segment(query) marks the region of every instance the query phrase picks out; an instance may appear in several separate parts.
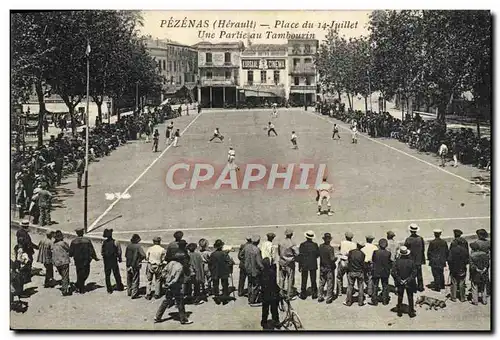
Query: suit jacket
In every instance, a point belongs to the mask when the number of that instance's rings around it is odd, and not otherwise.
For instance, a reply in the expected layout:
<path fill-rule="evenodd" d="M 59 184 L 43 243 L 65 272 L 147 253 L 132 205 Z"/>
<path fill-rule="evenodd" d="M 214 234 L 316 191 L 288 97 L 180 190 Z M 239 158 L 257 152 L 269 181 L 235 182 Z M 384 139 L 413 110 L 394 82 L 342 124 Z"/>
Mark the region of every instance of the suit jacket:
<path fill-rule="evenodd" d="M 467 241 L 463 238 L 462 237 L 458 237 L 458 238 L 453 239 L 450 244 L 449 250 L 451 251 L 451 249 L 459 245 L 459 241 L 464 243 L 464 249 L 465 247 L 468 252 L 469 248 L 469 245 Z"/>
<path fill-rule="evenodd" d="M 251 242 L 247 242 L 247 243 L 241 245 L 238 253 L 239 267 L 241 269 L 245 269 L 245 250 L 249 244 L 250 246 L 251 244 Z"/>
<path fill-rule="evenodd" d="M 189 252 L 190 258 L 191 276 L 195 278 L 197 282 L 204 282 L 205 280 L 204 269 L 203 258 L 200 252 L 196 250 L 193 252 Z"/>
<path fill-rule="evenodd" d="M 450 247 L 448 261 L 449 268 L 451 276 L 458 277 L 465 277 L 466 275 L 467 265 L 469 261 L 469 254 L 468 250 L 464 247 L 459 246 Z"/>
<path fill-rule="evenodd" d="M 394 279 L 396 286 L 400 286 L 402 285 L 406 288 L 410 288 L 414 293 L 416 290 L 416 282 L 417 270 L 415 262 L 409 257 L 405 256 L 397 259 L 393 267 L 392 271 L 392 275 Z M 401 280 L 406 280 L 406 283 L 402 284 Z"/>
<path fill-rule="evenodd" d="M 263 262 L 260 249 L 256 245 L 252 244 L 245 248 L 245 269 L 248 276 L 256 277 L 260 275 L 262 271 L 263 267 Z"/>
<path fill-rule="evenodd" d="M 379 249 L 374 252 L 372 257 L 373 271 L 373 277 L 378 278 L 389 278 L 392 265 L 391 255 L 392 256 L 391 252 L 385 249 Z"/>
<path fill-rule="evenodd" d="M 64 265 L 69 265 L 70 263 L 69 250 L 69 246 L 65 241 L 61 240 L 61 241 L 54 242 L 51 248 L 52 252 L 52 262 L 54 266 L 58 267 Z"/>
<path fill-rule="evenodd" d="M 319 245 L 311 240 L 307 240 L 300 244 L 299 251 L 299 265 L 302 270 L 317 270 L 318 267 L 317 260 L 319 256 Z"/>
<path fill-rule="evenodd" d="M 427 255 L 429 261 L 429 265 L 432 267 L 445 268 L 447 260 L 449 255 L 447 242 L 439 238 L 430 241 L 428 248 Z"/>
<path fill-rule="evenodd" d="M 420 265 L 425 264 L 426 259 L 425 258 L 425 247 L 423 238 L 421 236 L 414 234 L 415 235 L 411 234 L 405 241 L 404 245 L 411 251 L 410 255 L 411 259 L 415 262 L 415 265 Z"/>
<path fill-rule="evenodd" d="M 331 270 L 331 271 L 335 270 L 336 266 L 337 257 L 335 256 L 335 252 L 333 247 L 329 244 L 322 244 L 319 246 L 320 264 L 320 269 L 323 270 L 327 271 Z"/>
<path fill-rule="evenodd" d="M 208 261 L 211 272 L 213 279 L 221 279 L 219 278 L 228 279 L 231 269 L 231 265 L 232 261 L 227 253 L 220 250 L 215 250 L 210 256 Z"/>
<path fill-rule="evenodd" d="M 74 258 L 75 265 L 88 265 L 91 263 L 92 259 L 97 260 L 96 252 L 89 238 L 83 237 L 77 237 L 70 243 L 69 256 Z"/>
<path fill-rule="evenodd" d="M 46 237 L 40 241 L 39 246 L 38 244 L 39 250 L 37 260 L 37 262 L 44 264 L 52 264 L 52 250 L 53 240 L 50 239 Z"/>
<path fill-rule="evenodd" d="M 126 260 L 126 267 L 129 268 L 129 267 L 136 268 L 140 267 L 140 265 L 141 261 L 145 259 L 146 255 L 141 245 L 137 243 L 130 243 L 126 248 L 125 256 Z"/>

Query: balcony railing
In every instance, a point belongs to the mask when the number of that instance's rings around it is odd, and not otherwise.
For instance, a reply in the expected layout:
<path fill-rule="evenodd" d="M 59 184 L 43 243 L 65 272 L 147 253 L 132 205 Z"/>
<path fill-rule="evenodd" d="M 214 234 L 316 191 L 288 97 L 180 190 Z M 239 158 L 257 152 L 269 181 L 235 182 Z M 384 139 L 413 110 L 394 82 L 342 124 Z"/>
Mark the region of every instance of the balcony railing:
<path fill-rule="evenodd" d="M 293 92 L 310 93 L 315 93 L 316 91 L 316 85 L 292 85 L 290 88 L 290 90 L 293 94 Z"/>
<path fill-rule="evenodd" d="M 295 75 L 315 75 L 316 73 L 316 69 L 314 64 L 310 63 L 311 64 L 298 64 L 292 68 L 291 67 L 290 74 Z"/>
<path fill-rule="evenodd" d="M 236 78 L 232 77 L 232 78 L 219 77 L 205 78 L 207 77 L 203 78 L 200 80 L 201 86 L 206 86 L 227 85 L 238 85 L 238 78 Z"/>
<path fill-rule="evenodd" d="M 214 64 L 213 62 L 207 63 L 209 62 L 204 62 L 206 63 L 200 63 L 198 66 L 198 68 L 239 68 L 239 65 L 234 64 L 231 62 L 227 62 Z"/>

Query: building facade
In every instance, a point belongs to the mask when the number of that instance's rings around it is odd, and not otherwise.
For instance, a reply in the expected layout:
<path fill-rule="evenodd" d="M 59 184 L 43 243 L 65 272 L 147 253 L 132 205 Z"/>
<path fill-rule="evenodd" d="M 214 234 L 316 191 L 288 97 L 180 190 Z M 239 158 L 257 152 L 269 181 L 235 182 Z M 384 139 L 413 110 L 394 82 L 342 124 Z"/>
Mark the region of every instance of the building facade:
<path fill-rule="evenodd" d="M 147 39 L 146 44 L 147 50 L 156 61 L 161 74 L 165 77 L 162 92 L 162 101 L 167 97 L 175 95 L 189 97 L 193 100 L 197 100 L 197 93 L 196 89 L 198 81 L 198 54 L 195 48 L 169 40 L 151 39 Z"/>
<path fill-rule="evenodd" d="M 289 78 L 288 73 L 288 68 L 289 62 L 287 59 L 287 54 L 288 48 L 287 44 L 253 44 L 245 48 L 241 53 L 241 66 L 240 70 L 241 88 L 240 93 L 244 93 L 245 101 L 249 102 L 262 103 L 263 101 L 272 102 L 284 102 L 287 98 Z"/>
<path fill-rule="evenodd" d="M 316 102 L 317 82 L 317 73 L 315 65 L 315 56 L 319 45 L 318 40 L 306 39 L 301 40 L 289 40 L 287 45 L 288 49 L 289 75 L 289 101 L 302 105 L 312 105 Z"/>
<path fill-rule="evenodd" d="M 199 80 L 198 96 L 203 107 L 215 107 L 236 106 L 239 100 L 239 95 L 240 79 L 239 74 L 241 53 L 244 48 L 243 42 L 229 42 L 219 43 L 201 42 L 193 46 L 198 52 L 198 58 Z"/>

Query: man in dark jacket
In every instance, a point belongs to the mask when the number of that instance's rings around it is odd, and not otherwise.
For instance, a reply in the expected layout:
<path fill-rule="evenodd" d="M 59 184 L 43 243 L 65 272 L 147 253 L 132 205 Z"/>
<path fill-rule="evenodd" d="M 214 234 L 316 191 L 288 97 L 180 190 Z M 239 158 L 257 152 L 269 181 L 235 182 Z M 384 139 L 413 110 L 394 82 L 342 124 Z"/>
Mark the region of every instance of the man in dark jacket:
<path fill-rule="evenodd" d="M 438 291 L 438 293 L 441 289 L 445 289 L 444 268 L 446 264 L 448 257 L 448 247 L 447 242 L 440 238 L 442 230 L 436 229 L 432 232 L 434 232 L 435 239 L 430 242 L 428 247 L 427 256 L 434 280 L 434 285 L 433 290 Z"/>
<path fill-rule="evenodd" d="M 311 282 L 312 294 L 312 298 L 316 299 L 318 295 L 318 292 L 316 280 L 316 274 L 318 266 L 317 261 L 319 254 L 319 245 L 311 240 L 315 237 L 315 233 L 311 230 L 305 232 L 306 241 L 300 244 L 299 249 L 299 270 L 301 273 L 301 289 L 300 298 L 304 300 L 307 298 L 307 284 L 308 276 L 310 276 Z"/>
<path fill-rule="evenodd" d="M 139 243 L 142 240 L 138 234 L 134 234 L 131 239 L 131 243 L 127 246 L 125 255 L 126 259 L 127 275 L 127 294 L 133 299 L 138 298 L 139 291 L 140 277 L 141 261 L 145 259 L 146 255 L 142 247 Z"/>
<path fill-rule="evenodd" d="M 33 262 L 33 257 L 35 250 L 35 249 L 39 249 L 37 245 L 33 243 L 30 235 L 28 231 L 29 229 L 30 223 L 28 220 L 24 220 L 20 223 L 22 228 L 17 231 L 16 234 L 17 242 L 19 246 L 23 248 L 24 251 L 28 256 L 31 264 Z"/>
<path fill-rule="evenodd" d="M 364 271 L 366 266 L 365 261 L 365 254 L 361 250 L 365 245 L 363 241 L 363 243 L 357 242 L 357 248 L 349 251 L 348 256 L 347 278 L 348 280 L 347 296 L 344 305 L 348 306 L 352 306 L 353 295 L 355 282 L 357 282 L 358 292 L 358 305 L 363 307 L 364 303 Z"/>
<path fill-rule="evenodd" d="M 179 248 L 179 243 L 182 239 L 184 235 L 182 231 L 176 231 L 173 236 L 174 236 L 174 241 L 168 244 L 166 248 L 166 260 L 169 261 L 173 258 L 173 256 L 177 251 Z"/>
<path fill-rule="evenodd" d="M 487 305 L 487 287 L 489 283 L 489 277 L 488 272 L 489 268 L 490 256 L 481 247 L 480 243 L 476 241 L 471 243 L 470 248 L 471 248 L 470 261 L 470 277 L 472 289 L 472 299 L 471 303 L 474 305 L 478 305 L 479 298 L 481 298 L 483 305 Z"/>
<path fill-rule="evenodd" d="M 416 233 L 419 231 L 419 226 L 414 223 L 409 225 L 410 236 L 405 240 L 404 246 L 408 248 L 417 271 L 417 287 L 418 291 L 423 292 L 424 288 L 422 272 L 422 265 L 425 264 L 425 247 L 423 238 Z"/>
<path fill-rule="evenodd" d="M 263 293 L 262 301 L 262 305 L 261 324 L 263 328 L 267 325 L 267 321 L 269 313 L 269 310 L 271 310 L 272 320 L 275 326 L 279 323 L 279 314 L 278 309 L 279 295 L 280 289 L 277 283 L 277 279 L 276 266 L 271 265 L 271 260 L 267 257 L 263 259 L 263 267 L 261 285 L 262 283 L 262 295 Z"/>
<path fill-rule="evenodd" d="M 448 261 L 449 271 L 450 269 L 451 285 L 451 294 L 450 300 L 455 302 L 457 297 L 457 290 L 458 292 L 458 297 L 461 302 L 465 302 L 466 297 L 465 292 L 465 282 L 467 270 L 467 266 L 469 259 L 468 245 L 466 240 L 462 238 L 456 238 L 455 240 L 457 241 L 453 247 L 450 246 Z"/>
<path fill-rule="evenodd" d="M 406 246 L 401 246 L 399 252 L 400 256 L 395 263 L 392 270 L 392 274 L 397 290 L 398 297 L 397 308 L 397 313 L 400 318 L 402 315 L 402 305 L 404 293 L 406 291 L 408 299 L 409 315 L 412 318 L 416 316 L 413 296 L 416 290 L 416 285 L 415 278 L 417 275 L 417 266 L 410 256 L 411 252 Z"/>
<path fill-rule="evenodd" d="M 392 255 L 390 251 L 387 250 L 388 241 L 383 238 L 378 241 L 379 249 L 374 251 L 372 259 L 373 269 L 373 274 L 372 278 L 373 282 L 373 289 L 371 299 L 374 306 L 378 305 L 378 291 L 379 281 L 381 281 L 382 287 L 382 301 L 383 305 L 387 305 L 389 302 L 389 298 L 388 281 L 390 274 L 392 263 L 391 259 Z"/>
<path fill-rule="evenodd" d="M 247 242 L 241 245 L 238 253 L 239 267 L 239 273 L 238 292 L 238 296 L 244 296 L 244 292 L 245 282 L 247 278 L 247 275 L 245 269 L 245 250 L 248 245 L 251 245 L 251 236 L 248 236 L 246 240 Z"/>
<path fill-rule="evenodd" d="M 70 245 L 69 256 L 73 258 L 76 270 L 77 277 L 76 288 L 79 293 L 84 294 L 85 292 L 85 283 L 90 273 L 90 265 L 92 260 L 99 261 L 96 254 L 95 250 L 89 238 L 83 236 L 84 232 L 84 228 L 77 228 L 76 231 L 77 237 L 72 241 Z"/>
<path fill-rule="evenodd" d="M 245 251 L 245 269 L 248 276 L 248 304 L 253 305 L 259 303 L 258 298 L 261 277 L 263 266 L 261 252 L 258 246 L 260 239 L 259 235 L 255 235 L 251 237 L 252 244 L 248 246 Z"/>
<path fill-rule="evenodd" d="M 449 250 L 451 251 L 452 248 L 459 245 L 460 244 L 465 247 L 468 252 L 469 250 L 469 246 L 467 240 L 461 236 L 463 233 L 462 231 L 458 229 L 454 229 L 453 231 L 454 235 L 454 239 L 451 241 Z"/>
<path fill-rule="evenodd" d="M 46 238 L 42 239 L 39 243 L 38 247 L 39 249 L 37 261 L 38 262 L 43 264 L 46 272 L 45 277 L 44 287 L 47 288 L 53 287 L 53 282 L 54 272 L 52 258 L 52 253 L 53 237 L 54 231 L 47 231 Z"/>
<path fill-rule="evenodd" d="M 334 248 L 330 244 L 332 238 L 330 233 L 325 233 L 323 237 L 324 243 L 319 246 L 320 266 L 320 272 L 319 295 L 318 302 L 324 302 L 324 291 L 325 282 L 327 287 L 326 298 L 326 303 L 329 304 L 333 302 L 334 283 L 336 264 L 337 259 Z"/>
<path fill-rule="evenodd" d="M 110 278 L 112 271 L 114 276 L 116 285 L 116 290 L 123 291 L 124 289 L 121 278 L 118 262 L 122 263 L 122 251 L 120 246 L 117 241 L 112 238 L 113 229 L 105 229 L 102 236 L 106 239 L 102 242 L 101 254 L 104 264 L 105 279 L 107 291 L 110 295 L 113 291 Z"/>
<path fill-rule="evenodd" d="M 228 254 L 222 250 L 224 243 L 221 239 L 217 239 L 214 244 L 215 251 L 210 255 L 209 260 L 209 268 L 211 269 L 213 284 L 213 288 L 214 300 L 218 305 L 222 299 L 226 303 L 227 299 L 229 296 L 229 285 L 230 265 L 231 261 Z M 219 296 L 219 283 L 222 284 L 222 296 Z"/>

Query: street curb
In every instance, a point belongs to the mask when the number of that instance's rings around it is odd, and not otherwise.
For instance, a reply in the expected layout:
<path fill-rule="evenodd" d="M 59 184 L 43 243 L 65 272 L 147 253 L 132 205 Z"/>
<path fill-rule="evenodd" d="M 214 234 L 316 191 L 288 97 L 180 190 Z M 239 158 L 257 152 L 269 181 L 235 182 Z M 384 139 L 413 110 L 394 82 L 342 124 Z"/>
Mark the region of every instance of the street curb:
<path fill-rule="evenodd" d="M 54 231 L 58 228 L 49 228 L 37 226 L 30 225 L 29 230 L 34 233 L 41 235 L 45 235 L 48 230 Z M 71 240 L 76 238 L 76 234 L 61 230 L 65 238 Z M 93 241 L 100 243 L 105 239 L 94 235 L 86 235 L 86 237 Z M 470 234 L 462 235 L 462 237 L 469 241 L 475 239 L 477 239 L 477 235 L 475 234 Z M 16 221 L 11 221 L 11 229 L 16 230 L 20 229 L 21 227 L 20 223 Z M 123 246 L 127 246 L 130 242 L 129 240 L 121 239 L 114 239 L 118 242 Z M 141 240 L 141 246 L 148 247 L 153 245 L 152 241 L 147 241 Z M 231 252 L 235 252 L 239 251 L 240 245 L 229 245 Z M 449 243 L 454 239 L 454 236 L 445 236 L 440 239 L 444 240 Z M 425 245 L 427 244 L 435 238 L 424 238 Z M 335 250 L 339 250 L 340 244 L 332 244 Z M 403 244 L 404 240 L 399 242 L 399 244 Z M 210 251 L 214 248 L 209 247 Z M 490 234 L 490 231 L 487 232 Z M 241 241 L 244 243 L 244 240 Z"/>

